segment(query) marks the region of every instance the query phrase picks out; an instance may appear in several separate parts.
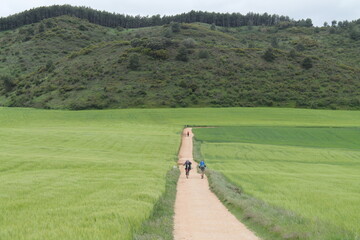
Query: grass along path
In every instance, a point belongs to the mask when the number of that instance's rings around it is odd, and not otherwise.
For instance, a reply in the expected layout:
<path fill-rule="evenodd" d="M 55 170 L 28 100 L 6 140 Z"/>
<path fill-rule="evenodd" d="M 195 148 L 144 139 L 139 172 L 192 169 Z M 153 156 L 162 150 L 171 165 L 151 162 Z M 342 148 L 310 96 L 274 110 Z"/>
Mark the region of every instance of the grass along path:
<path fill-rule="evenodd" d="M 292 232 L 294 236 L 302 236 L 302 239 L 358 239 L 360 232 L 359 224 L 360 208 L 360 192 L 358 186 L 360 179 L 360 149 L 356 143 L 360 141 L 359 128 L 316 128 L 262 127 L 227 127 L 215 129 L 195 129 L 197 139 L 204 141 L 202 145 L 202 153 L 211 168 L 219 171 L 224 174 L 229 181 L 242 188 L 244 192 L 267 203 L 294 213 L 294 221 L 283 222 L 273 231 L 280 231 L 285 236 Z M 269 221 L 276 222 L 276 217 Z"/>

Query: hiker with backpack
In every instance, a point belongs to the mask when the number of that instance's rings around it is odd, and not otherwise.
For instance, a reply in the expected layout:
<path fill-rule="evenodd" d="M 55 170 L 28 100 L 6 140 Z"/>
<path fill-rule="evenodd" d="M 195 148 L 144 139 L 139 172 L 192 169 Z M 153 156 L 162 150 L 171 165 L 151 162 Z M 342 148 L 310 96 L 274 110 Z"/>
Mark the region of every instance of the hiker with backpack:
<path fill-rule="evenodd" d="M 205 162 L 203 160 L 201 161 L 200 162 L 198 166 L 201 172 L 201 177 L 203 180 L 205 171 L 206 166 Z"/>
<path fill-rule="evenodd" d="M 191 169 L 191 165 L 192 165 L 191 161 L 188 160 L 187 159 L 183 165 L 185 166 L 186 179 L 187 178 L 189 177 L 189 173 Z"/>

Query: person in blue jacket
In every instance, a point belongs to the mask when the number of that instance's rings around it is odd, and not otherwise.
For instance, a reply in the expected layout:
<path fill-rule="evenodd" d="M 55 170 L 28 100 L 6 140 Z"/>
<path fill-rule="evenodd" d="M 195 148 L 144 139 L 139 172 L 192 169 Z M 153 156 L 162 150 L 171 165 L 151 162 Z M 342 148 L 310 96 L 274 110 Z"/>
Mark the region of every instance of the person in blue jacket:
<path fill-rule="evenodd" d="M 200 160 L 199 167 L 199 168 L 201 172 L 201 177 L 203 180 L 205 171 L 206 166 L 205 162 L 202 160 L 201 162 Z"/>

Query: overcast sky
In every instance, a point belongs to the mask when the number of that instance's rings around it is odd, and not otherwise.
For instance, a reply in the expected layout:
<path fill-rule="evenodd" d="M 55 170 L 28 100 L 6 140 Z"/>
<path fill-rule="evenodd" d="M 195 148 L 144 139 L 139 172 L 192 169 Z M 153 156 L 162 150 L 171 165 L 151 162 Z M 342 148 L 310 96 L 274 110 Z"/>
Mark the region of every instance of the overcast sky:
<path fill-rule="evenodd" d="M 222 12 L 238 12 L 245 14 L 249 12 L 262 13 L 266 12 L 272 14 L 286 15 L 294 19 L 311 18 L 315 25 L 321 25 L 326 21 L 330 23 L 333 20 L 355 20 L 360 18 L 360 0 L 256 0 L 176 0 L 119 0 L 1 0 L 0 13 L 0 17 L 4 17 L 13 14 L 36 7 L 58 4 L 70 4 L 76 6 L 87 6 L 95 9 L 132 15 L 140 15 L 144 16 L 157 14 L 166 15 L 171 15 L 196 10 Z"/>

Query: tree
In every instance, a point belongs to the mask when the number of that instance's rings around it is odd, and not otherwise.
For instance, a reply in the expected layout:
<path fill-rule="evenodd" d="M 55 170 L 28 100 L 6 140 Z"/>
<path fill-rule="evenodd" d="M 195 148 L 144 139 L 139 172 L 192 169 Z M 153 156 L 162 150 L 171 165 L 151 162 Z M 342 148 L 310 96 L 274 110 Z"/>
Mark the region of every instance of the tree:
<path fill-rule="evenodd" d="M 172 22 L 171 25 L 172 32 L 176 33 L 180 32 L 180 24 L 177 22 Z"/>
<path fill-rule="evenodd" d="M 275 60 L 276 58 L 276 54 L 275 56 L 274 49 L 272 48 L 268 48 L 264 54 L 263 57 L 266 61 L 271 62 Z"/>
<path fill-rule="evenodd" d="M 356 40 L 360 40 L 360 31 L 355 29 L 356 28 L 354 28 L 350 30 L 350 34 L 349 34 L 351 39 Z"/>
<path fill-rule="evenodd" d="M 328 23 L 325 21 L 323 25 L 324 27 L 328 27 Z"/>
<path fill-rule="evenodd" d="M 2 86 L 6 93 L 11 91 L 15 86 L 15 85 L 12 78 L 10 76 L 4 75 L 2 76 L 0 76 L 0 82 Z"/>
<path fill-rule="evenodd" d="M 252 20 L 249 20 L 247 25 L 248 29 L 248 30 L 252 30 L 253 29 L 253 25 L 254 25 Z"/>
<path fill-rule="evenodd" d="M 303 60 L 302 65 L 302 67 L 305 69 L 309 69 L 313 67 L 312 60 L 311 58 L 307 57 Z"/>
<path fill-rule="evenodd" d="M 180 47 L 178 51 L 178 54 L 176 56 L 176 60 L 187 62 L 189 60 L 188 55 L 187 49 L 184 47 Z"/>
<path fill-rule="evenodd" d="M 336 27 L 337 23 L 337 21 L 335 20 L 333 20 L 331 25 L 332 27 Z"/>
<path fill-rule="evenodd" d="M 298 21 L 296 25 L 300 26 L 301 27 L 312 27 L 313 25 L 312 20 L 309 18 L 308 17 L 305 21 L 304 19 Z"/>
<path fill-rule="evenodd" d="M 313 25 L 312 20 L 309 18 L 308 17 L 305 21 L 306 25 L 304 26 L 308 27 L 312 27 Z"/>
<path fill-rule="evenodd" d="M 129 59 L 129 63 L 128 68 L 132 70 L 137 70 L 140 66 L 139 56 L 136 54 L 132 54 L 134 55 L 131 55 Z"/>
<path fill-rule="evenodd" d="M 215 23 L 212 23 L 210 29 L 214 31 L 216 30 L 216 26 Z"/>

